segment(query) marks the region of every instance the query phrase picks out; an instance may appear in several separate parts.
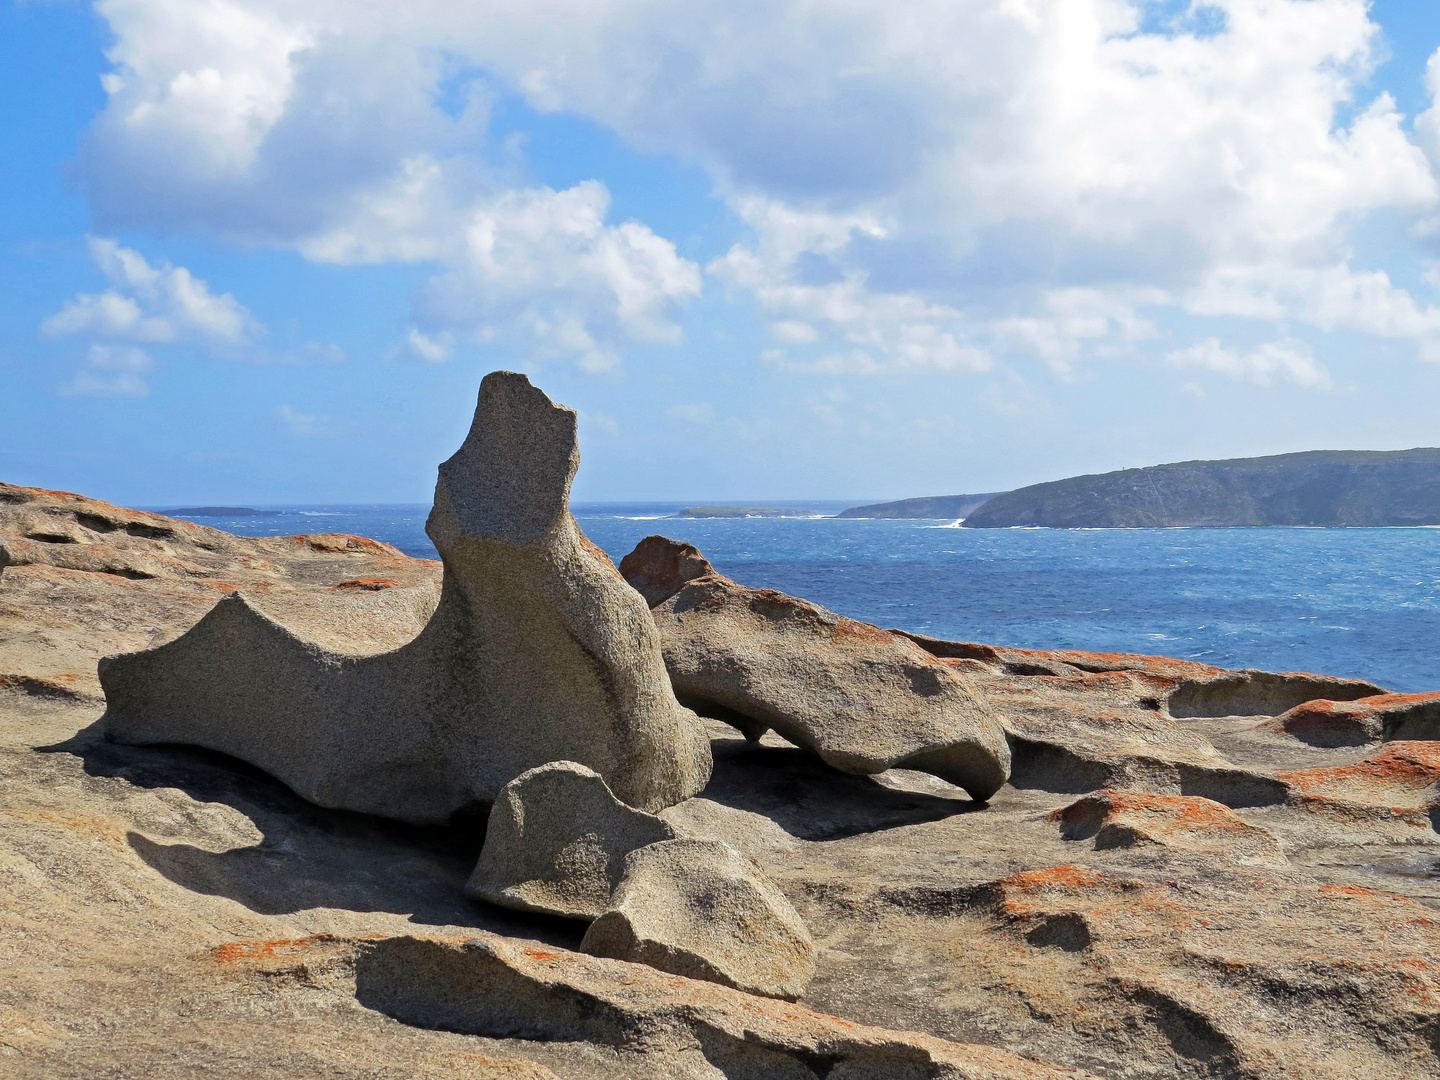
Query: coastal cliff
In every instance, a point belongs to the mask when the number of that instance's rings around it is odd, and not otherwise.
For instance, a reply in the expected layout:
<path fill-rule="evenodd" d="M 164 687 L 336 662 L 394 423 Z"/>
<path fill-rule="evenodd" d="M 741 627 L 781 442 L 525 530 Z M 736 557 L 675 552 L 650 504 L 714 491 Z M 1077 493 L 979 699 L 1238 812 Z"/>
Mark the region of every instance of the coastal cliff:
<path fill-rule="evenodd" d="M 1124 528 L 1250 526 L 1372 527 L 1440 524 L 1440 448 L 1420 448 L 1402 451 L 1316 451 L 1253 458 L 1184 462 L 1083 476 L 1029 486 L 994 497 L 964 519 L 966 528 L 1037 526 L 1057 528 Z"/>
<path fill-rule="evenodd" d="M 907 499 L 890 502 L 853 507 L 843 511 L 835 516 L 843 518 L 904 519 L 935 519 L 963 517 L 995 497 L 998 493 L 991 493 L 925 497 Z"/>

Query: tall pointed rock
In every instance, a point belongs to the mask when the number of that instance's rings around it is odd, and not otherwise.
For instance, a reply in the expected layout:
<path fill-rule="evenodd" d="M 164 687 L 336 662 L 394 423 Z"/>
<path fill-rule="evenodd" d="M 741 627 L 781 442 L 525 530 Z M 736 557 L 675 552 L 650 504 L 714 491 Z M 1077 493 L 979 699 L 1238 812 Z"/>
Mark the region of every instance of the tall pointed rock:
<path fill-rule="evenodd" d="M 442 465 L 427 530 L 444 560 L 443 594 L 433 617 L 417 638 L 394 652 L 363 656 L 329 651 L 250 606 L 238 593 L 225 599 L 184 636 L 154 649 L 101 660 L 107 738 L 128 744 L 186 743 L 224 752 L 264 769 L 313 802 L 420 823 L 443 822 L 458 809 L 491 802 L 510 778 L 560 758 L 581 763 L 600 773 L 617 796 L 640 809 L 656 810 L 698 793 L 709 777 L 709 744 L 694 714 L 677 703 L 665 673 L 655 625 L 644 604 L 567 512 L 570 485 L 579 463 L 575 411 L 553 403 L 521 374 L 495 371 L 482 382 L 473 427 L 459 451 Z"/>

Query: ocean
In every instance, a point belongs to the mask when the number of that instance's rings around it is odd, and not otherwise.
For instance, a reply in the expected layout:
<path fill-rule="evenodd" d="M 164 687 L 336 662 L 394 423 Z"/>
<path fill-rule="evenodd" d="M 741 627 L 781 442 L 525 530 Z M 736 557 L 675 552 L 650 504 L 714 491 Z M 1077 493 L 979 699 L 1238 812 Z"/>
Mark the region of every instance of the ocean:
<path fill-rule="evenodd" d="M 695 544 L 723 573 L 744 584 L 786 591 L 860 620 L 945 638 L 1020 647 L 1142 652 L 1191 659 L 1224 667 L 1313 672 L 1368 679 L 1399 692 L 1440 690 L 1440 528 L 1355 529 L 967 530 L 950 521 L 834 519 L 847 503 L 769 503 L 806 517 L 684 520 L 673 516 L 687 503 L 577 504 L 572 508 L 586 534 L 617 562 L 644 536 L 657 533 Z M 428 504 L 256 507 L 282 511 L 277 517 L 190 518 L 243 536 L 339 531 L 375 537 L 420 558 L 437 556 L 423 530 Z"/>

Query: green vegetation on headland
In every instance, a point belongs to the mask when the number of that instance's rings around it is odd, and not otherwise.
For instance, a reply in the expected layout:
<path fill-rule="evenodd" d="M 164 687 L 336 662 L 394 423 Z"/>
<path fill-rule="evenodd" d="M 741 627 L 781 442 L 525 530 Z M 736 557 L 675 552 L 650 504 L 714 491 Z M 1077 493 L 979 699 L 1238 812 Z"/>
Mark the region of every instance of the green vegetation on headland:
<path fill-rule="evenodd" d="M 915 498 L 849 508 L 835 516 L 842 518 L 912 519 L 951 519 L 964 517 L 973 510 L 995 497 L 997 493 L 985 493 Z"/>
<path fill-rule="evenodd" d="M 787 516 L 787 512 L 781 509 L 769 508 L 707 507 L 690 507 L 680 511 L 676 516 L 684 518 L 737 518 L 760 517 L 780 517 Z"/>
<path fill-rule="evenodd" d="M 966 528 L 1033 526 L 1061 528 L 1116 528 L 1246 526 L 1374 527 L 1440 524 L 1440 448 L 1423 448 L 1401 451 L 1315 451 L 1253 458 L 1184 462 L 1077 477 L 1025 487 L 991 499 L 966 517 Z"/>

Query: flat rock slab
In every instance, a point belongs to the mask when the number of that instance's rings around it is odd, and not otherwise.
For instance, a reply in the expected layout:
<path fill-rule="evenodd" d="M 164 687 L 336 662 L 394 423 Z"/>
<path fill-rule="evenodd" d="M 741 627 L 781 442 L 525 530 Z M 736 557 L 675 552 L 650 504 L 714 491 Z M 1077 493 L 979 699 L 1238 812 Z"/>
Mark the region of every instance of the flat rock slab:
<path fill-rule="evenodd" d="M 1091 1074 L 1051 1066 L 993 1047 L 955 1044 L 913 1032 L 879 1030 L 705 982 L 665 974 L 643 966 L 560 950 L 529 947 L 490 934 L 464 939 L 397 938 L 376 944 L 357 961 L 357 994 L 362 1003 L 413 1024 L 491 1036 L 498 1035 L 545 1041 L 584 1041 L 643 1050 L 658 1057 L 698 1050 L 707 1072 L 676 1071 L 676 1076 L 724 1076 L 808 1080 L 822 1063 L 823 1075 L 865 1080 L 1084 1080 Z"/>
<path fill-rule="evenodd" d="M 967 678 L 902 637 L 781 593 L 744 587 L 717 573 L 693 546 L 652 535 L 621 561 L 621 572 L 649 602 L 661 639 L 667 669 L 678 696 L 700 711 L 732 723 L 756 740 L 769 728 L 845 772 L 870 775 L 897 767 L 932 773 L 983 800 L 999 789 L 1009 775 L 1010 757 L 1004 735 L 984 699 Z"/>
<path fill-rule="evenodd" d="M 582 952 L 636 962 L 678 975 L 714 982 L 764 996 L 795 1000 L 802 996 L 815 970 L 814 947 L 807 927 L 786 898 L 750 860 L 724 842 L 684 839 L 654 844 L 631 853 L 625 860 L 624 874 L 607 910 L 591 925 L 581 944 Z"/>
<path fill-rule="evenodd" d="M 586 540 L 566 507 L 578 459 L 575 411 L 554 404 L 522 375 L 498 371 L 482 382 L 473 425 L 462 448 L 442 466 L 427 530 L 442 556 L 445 582 L 438 607 L 417 638 L 392 652 L 367 656 L 342 655 L 271 616 L 242 594 L 229 596 L 180 638 L 147 651 L 109 658 L 100 665 L 108 738 L 133 744 L 184 743 L 220 751 L 257 765 L 318 805 L 362 811 L 416 824 L 445 822 L 456 812 L 490 804 L 509 779 L 557 758 L 578 761 L 603 775 L 616 795 L 638 808 L 659 809 L 698 792 L 710 774 L 709 746 L 694 715 L 677 703 L 665 673 L 657 635 L 645 607 L 603 553 Z"/>
<path fill-rule="evenodd" d="M 574 762 L 553 762 L 528 771 L 506 784 L 491 809 L 482 854 L 464 890 L 467 896 L 512 908 L 592 921 L 607 908 L 623 873 L 626 856 L 639 847 L 675 838 L 671 826 L 659 818 L 618 801 L 598 773 Z"/>

